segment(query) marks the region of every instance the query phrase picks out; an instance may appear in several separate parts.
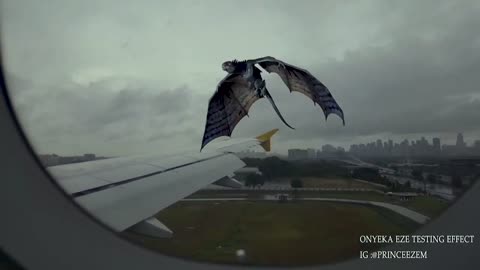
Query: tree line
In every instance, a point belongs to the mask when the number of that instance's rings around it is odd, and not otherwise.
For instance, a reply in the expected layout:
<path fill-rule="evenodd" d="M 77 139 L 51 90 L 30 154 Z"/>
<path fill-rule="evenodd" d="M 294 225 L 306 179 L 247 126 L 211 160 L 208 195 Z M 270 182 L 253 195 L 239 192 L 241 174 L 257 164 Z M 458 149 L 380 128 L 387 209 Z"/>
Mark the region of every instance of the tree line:
<path fill-rule="evenodd" d="M 349 170 L 332 162 L 320 160 L 304 161 L 291 161 L 283 160 L 277 157 L 269 157 L 264 159 L 246 158 L 243 161 L 250 167 L 257 167 L 269 181 L 275 181 L 276 178 L 285 177 L 337 177 L 351 177 Z"/>

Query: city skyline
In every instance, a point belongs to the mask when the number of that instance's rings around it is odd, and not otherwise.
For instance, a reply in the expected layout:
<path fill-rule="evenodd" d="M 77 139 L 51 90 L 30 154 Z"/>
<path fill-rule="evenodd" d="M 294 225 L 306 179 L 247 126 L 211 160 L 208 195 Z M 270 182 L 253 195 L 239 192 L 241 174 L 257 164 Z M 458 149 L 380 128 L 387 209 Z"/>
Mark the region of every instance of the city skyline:
<path fill-rule="evenodd" d="M 442 143 L 442 140 L 438 137 L 433 137 L 428 140 L 424 135 L 420 139 L 412 140 L 404 139 L 401 141 L 396 142 L 390 139 L 385 141 L 378 139 L 374 142 L 371 142 L 367 144 L 351 144 L 348 152 L 359 154 L 382 155 L 388 154 L 393 155 L 436 155 L 441 154 L 450 155 L 475 154 L 480 155 L 480 139 L 476 139 L 469 145 L 464 139 L 463 133 L 458 133 L 455 144 L 450 144 Z"/>
<path fill-rule="evenodd" d="M 397 141 L 390 139 L 383 140 L 379 139 L 372 141 L 368 143 L 352 144 L 347 148 L 330 144 L 325 144 L 318 148 L 293 148 L 288 150 L 288 158 L 315 158 L 323 155 L 334 154 L 341 152 L 347 152 L 351 154 L 362 156 L 395 156 L 402 157 L 425 156 L 434 156 L 438 155 L 449 156 L 455 155 L 480 156 L 480 138 L 474 139 L 472 143 L 468 144 L 465 140 L 463 133 L 457 133 L 455 144 L 442 143 L 442 140 L 438 137 L 431 137 L 429 141 L 425 136 L 413 140 L 405 139 Z"/>
<path fill-rule="evenodd" d="M 456 139 L 454 144 L 451 144 L 453 140 L 448 140 L 450 143 L 444 143 L 441 138 L 433 136 L 429 138 L 426 136 L 421 136 L 416 139 L 401 139 L 397 140 L 389 139 L 377 139 L 373 140 L 368 143 L 353 143 L 349 145 L 334 145 L 329 143 L 323 144 L 317 147 L 314 145 L 306 147 L 296 147 L 288 148 L 285 152 L 275 151 L 275 145 L 270 153 L 258 152 L 259 149 L 251 149 L 240 153 L 240 157 L 264 157 L 272 155 L 288 156 L 288 151 L 294 149 L 298 149 L 302 150 L 313 149 L 316 151 L 320 150 L 321 151 L 325 148 L 330 149 L 326 152 L 338 151 L 340 147 L 344 152 L 350 152 L 353 145 L 364 145 L 365 147 L 370 144 L 374 144 L 378 145 L 378 141 L 382 141 L 382 145 L 385 149 L 385 144 L 391 144 L 394 148 L 396 143 L 400 146 L 403 143 L 408 142 L 408 146 L 412 146 L 412 142 L 416 144 L 420 141 L 420 145 L 425 145 L 425 141 L 429 145 L 441 150 L 445 147 L 449 147 L 458 145 L 459 134 L 461 134 L 462 139 L 460 141 L 460 145 L 463 145 L 468 148 L 473 148 L 478 150 L 480 155 L 480 139 L 470 138 L 466 139 L 463 133 L 457 133 L 455 137 Z M 38 155 L 41 157 L 57 156 L 57 153 L 48 152 L 50 153 L 39 153 Z M 78 156 L 78 153 L 73 153 L 66 156 Z"/>

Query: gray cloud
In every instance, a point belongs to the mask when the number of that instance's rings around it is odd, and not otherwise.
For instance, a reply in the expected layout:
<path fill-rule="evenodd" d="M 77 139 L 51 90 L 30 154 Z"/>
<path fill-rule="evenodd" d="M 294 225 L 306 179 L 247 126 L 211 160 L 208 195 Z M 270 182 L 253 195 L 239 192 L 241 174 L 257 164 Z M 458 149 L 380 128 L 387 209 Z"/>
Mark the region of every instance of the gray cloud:
<path fill-rule="evenodd" d="M 24 127 L 38 151 L 63 153 L 96 152 L 108 154 L 130 154 L 155 149 L 173 149 L 179 146 L 198 146 L 203 131 L 208 99 L 215 89 L 216 84 L 224 75 L 218 66 L 223 60 L 234 58 L 252 58 L 271 55 L 290 63 L 307 69 L 328 86 L 346 114 L 346 127 L 342 126 L 339 118 L 331 115 L 326 122 L 321 109 L 299 93 L 291 93 L 276 75 L 264 74 L 269 88 L 286 120 L 297 129 L 289 130 L 280 121 L 266 100 L 259 101 L 252 107 L 249 118 L 242 120 L 234 132 L 234 136 L 251 136 L 272 128 L 282 128 L 274 142 L 278 151 L 297 146 L 319 147 L 322 143 L 347 144 L 372 138 L 397 137 L 426 134 L 442 134 L 447 140 L 457 131 L 465 132 L 468 138 L 480 137 L 480 99 L 478 86 L 480 82 L 480 36 L 478 32 L 480 5 L 477 1 L 414 1 L 392 2 L 371 0 L 355 2 L 327 1 L 261 1 L 251 5 L 231 1 L 219 1 L 209 8 L 196 2 L 144 2 L 129 6 L 103 1 L 97 4 L 78 2 L 71 6 L 57 3 L 57 13 L 35 1 L 35 14 L 28 13 L 22 4 L 5 4 L 4 18 L 5 62 L 10 75 L 9 86 Z"/>
<path fill-rule="evenodd" d="M 475 9 L 464 7 L 461 13 L 449 13 L 448 19 L 450 22 L 447 29 L 436 29 L 442 33 L 426 39 L 422 27 L 416 28 L 414 24 L 417 20 L 406 20 L 402 28 L 398 26 L 394 27 L 399 34 L 392 35 L 388 45 L 367 47 L 346 53 L 342 60 L 331 60 L 320 65 L 312 64 L 306 67 L 328 86 L 345 112 L 347 125 L 343 128 L 336 116 L 331 116 L 326 124 L 318 107 L 313 107 L 308 99 L 297 93 L 290 94 L 277 78 L 272 78 L 269 87 L 285 116 L 298 130 L 283 132 L 280 136 L 282 141 L 313 140 L 317 138 L 324 141 L 353 140 L 377 134 L 382 137 L 389 134 L 442 133 L 466 132 L 480 137 L 480 100 L 472 98 L 479 91 L 480 74 L 480 36 L 475 29 L 480 23 L 480 18 L 472 16 Z M 442 8 L 429 11 L 443 18 L 448 13 Z M 268 113 L 260 121 L 265 124 L 271 120 L 272 115 Z M 292 63 L 301 66 L 303 63 Z M 247 131 L 253 132 L 254 128 Z"/>
<path fill-rule="evenodd" d="M 82 152 L 92 152 L 99 148 L 110 154 L 119 154 L 130 145 L 134 148 L 147 149 L 140 144 L 152 143 L 156 146 L 168 149 L 170 145 L 164 145 L 165 141 L 174 139 L 187 145 L 191 144 L 200 135 L 200 131 L 192 128 L 200 113 L 194 101 L 195 95 L 186 87 L 169 90 L 162 90 L 154 85 L 150 85 L 137 81 L 131 81 L 126 85 L 118 89 L 112 89 L 112 84 L 117 80 L 110 78 L 84 86 L 72 84 L 59 86 L 51 86 L 43 89 L 14 91 L 13 100 L 24 128 L 39 151 L 45 151 L 74 152 L 77 146 L 88 140 L 88 144 L 81 147 Z M 14 81 L 8 84 L 20 89 L 30 86 L 21 87 L 24 82 Z M 121 151 L 115 151 L 115 146 L 120 146 Z"/>

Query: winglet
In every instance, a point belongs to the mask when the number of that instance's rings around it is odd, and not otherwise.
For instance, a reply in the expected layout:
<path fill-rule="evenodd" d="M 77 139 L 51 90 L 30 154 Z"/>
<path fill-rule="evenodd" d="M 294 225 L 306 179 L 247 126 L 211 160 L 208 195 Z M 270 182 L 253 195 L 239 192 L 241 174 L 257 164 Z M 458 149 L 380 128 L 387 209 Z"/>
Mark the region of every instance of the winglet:
<path fill-rule="evenodd" d="M 279 129 L 274 129 L 267 132 L 256 137 L 256 138 L 260 143 L 260 144 L 265 151 L 269 152 L 271 149 L 271 138 L 278 130 Z"/>

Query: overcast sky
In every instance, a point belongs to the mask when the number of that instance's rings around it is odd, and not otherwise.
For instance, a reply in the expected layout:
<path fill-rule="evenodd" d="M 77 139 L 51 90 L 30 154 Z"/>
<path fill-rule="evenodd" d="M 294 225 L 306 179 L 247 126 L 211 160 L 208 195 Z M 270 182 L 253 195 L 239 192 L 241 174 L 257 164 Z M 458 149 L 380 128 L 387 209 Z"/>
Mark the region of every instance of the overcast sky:
<path fill-rule="evenodd" d="M 275 151 L 282 152 L 291 147 L 308 147 L 319 148 L 326 143 L 342 146 L 387 138 L 399 139 L 438 135 L 444 143 L 453 143 L 456 132 L 463 132 L 469 143 L 480 138 L 480 15 L 480 1 L 366 1 L 227 1 L 223 0 L 193 1 L 64 1 L 3 1 L 1 8 L 3 54 L 9 89 L 22 124 L 38 153 L 79 154 L 91 152 L 103 155 L 125 155 L 156 151 L 173 151 L 176 147 L 199 149 L 204 128 L 208 100 L 225 74 L 221 69 L 221 63 L 226 60 L 255 58 L 269 55 L 308 70 L 328 87 L 345 113 L 346 127 L 342 126 L 340 119 L 333 115 L 326 121 L 320 109 L 300 93 L 290 93 L 275 74 L 264 74 L 269 89 L 284 117 L 297 130 L 290 130 L 283 125 L 267 101 L 262 99 L 253 105 L 249 117 L 242 120 L 233 133 L 233 137 L 254 136 L 273 128 L 281 128 L 273 142 Z"/>

